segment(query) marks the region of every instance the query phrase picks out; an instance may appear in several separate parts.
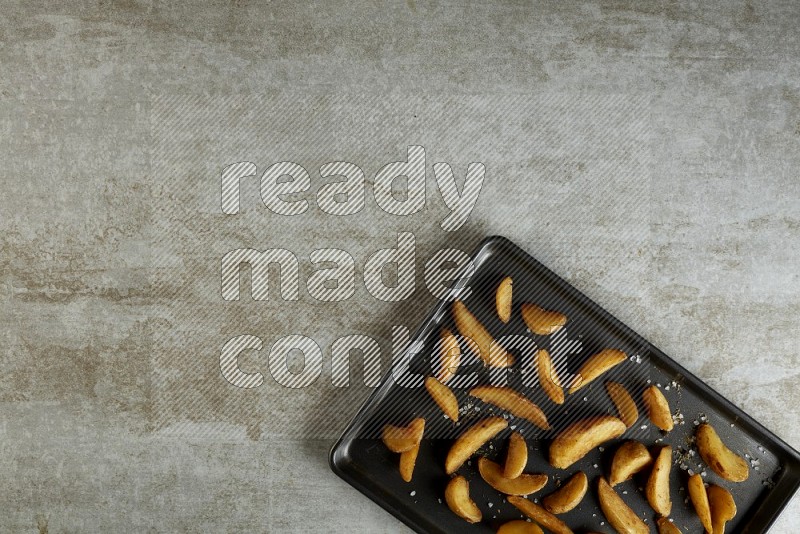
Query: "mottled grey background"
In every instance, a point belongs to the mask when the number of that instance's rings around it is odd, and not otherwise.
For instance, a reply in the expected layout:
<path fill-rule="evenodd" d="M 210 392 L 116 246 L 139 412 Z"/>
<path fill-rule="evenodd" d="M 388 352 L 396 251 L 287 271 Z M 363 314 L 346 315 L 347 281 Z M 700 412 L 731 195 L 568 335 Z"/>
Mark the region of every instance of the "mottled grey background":
<path fill-rule="evenodd" d="M 800 448 L 797 335 L 800 325 L 800 178 L 800 8 L 794 2 L 491 4 L 476 5 L 366 2 L 308 6 L 274 3 L 3 2 L 0 11 L 0 159 L 3 163 L 0 391 L 0 530 L 13 532 L 404 531 L 404 527 L 332 475 L 326 465 L 331 438 L 369 392 L 364 386 L 343 392 L 317 385 L 289 395 L 267 384 L 245 395 L 222 382 L 213 358 L 233 327 L 269 339 L 288 333 L 310 334 L 327 351 L 334 336 L 365 332 L 388 343 L 387 324 L 415 325 L 433 299 L 378 306 L 360 285 L 350 306 L 274 303 L 222 303 L 214 274 L 217 258 L 232 246 L 285 246 L 303 258 L 317 246 L 345 247 L 362 267 L 367 253 L 390 244 L 399 229 L 414 231 L 422 260 L 442 246 L 473 247 L 485 234 L 506 234 L 793 445 Z M 430 205 L 409 219 L 380 216 L 368 192 L 366 212 L 350 218 L 325 215 L 316 208 L 296 218 L 270 216 L 246 195 L 243 216 L 225 219 L 216 209 L 219 170 L 227 163 L 247 158 L 263 168 L 283 158 L 299 162 L 313 174 L 323 162 L 342 158 L 359 164 L 370 179 L 382 164 L 399 159 L 413 142 L 428 149 Z M 487 182 L 468 225 L 453 236 L 437 227 L 446 212 L 429 173 L 433 161 L 448 161 L 460 177 L 471 160 L 487 163 Z M 773 530 L 788 533 L 800 518 L 800 502 L 796 497 Z"/>

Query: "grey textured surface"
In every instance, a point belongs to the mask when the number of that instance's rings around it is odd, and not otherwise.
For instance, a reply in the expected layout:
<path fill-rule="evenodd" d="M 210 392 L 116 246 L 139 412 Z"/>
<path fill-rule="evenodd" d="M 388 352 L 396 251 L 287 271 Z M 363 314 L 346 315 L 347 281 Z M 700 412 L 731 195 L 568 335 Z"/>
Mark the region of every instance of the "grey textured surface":
<path fill-rule="evenodd" d="M 429 296 L 400 304 L 378 304 L 360 287 L 349 305 L 259 303 L 222 306 L 216 271 L 220 255 L 233 246 L 285 246 L 304 258 L 317 246 L 345 247 L 361 266 L 368 252 L 390 245 L 398 230 L 414 231 L 421 259 L 442 246 L 473 247 L 483 235 L 506 234 L 797 448 L 800 444 L 797 334 L 800 324 L 800 9 L 795 2 L 486 3 L 465 8 L 453 3 L 409 2 L 302 6 L 278 3 L 23 2 L 3 1 L 0 11 L 0 156 L 4 164 L 1 210 L 0 363 L 0 530 L 14 532 L 405 531 L 404 527 L 329 473 L 326 455 L 334 434 L 369 393 L 364 386 L 335 391 L 321 383 L 290 393 L 267 384 L 246 394 L 222 382 L 215 359 L 226 336 L 249 332 L 270 339 L 288 333 L 308 333 L 326 350 L 334 336 L 366 332 L 387 346 L 392 323 L 414 327 L 432 301 Z M 239 217 L 225 220 L 218 211 L 218 177 L 223 165 L 246 158 L 263 168 L 282 158 L 300 162 L 312 172 L 330 159 L 349 159 L 373 176 L 381 164 L 399 159 L 409 143 L 424 144 L 432 161 L 449 161 L 460 176 L 470 160 L 487 162 L 487 180 L 475 211 L 463 231 L 448 236 L 437 225 L 446 212 L 429 178 L 430 206 L 408 219 L 381 216 L 373 204 L 353 219 L 335 219 L 315 210 L 291 220 L 267 216 L 253 204 Z M 800 500 L 794 499 L 773 530 L 790 533 L 800 519 Z"/>

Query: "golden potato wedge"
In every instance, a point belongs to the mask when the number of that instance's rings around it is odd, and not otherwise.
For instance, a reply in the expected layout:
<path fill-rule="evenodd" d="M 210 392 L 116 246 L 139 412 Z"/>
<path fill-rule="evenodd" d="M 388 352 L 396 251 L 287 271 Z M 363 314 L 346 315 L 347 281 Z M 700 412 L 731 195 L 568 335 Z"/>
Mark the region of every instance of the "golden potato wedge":
<path fill-rule="evenodd" d="M 503 524 L 497 531 L 497 534 L 544 534 L 541 528 L 534 523 L 523 520 L 513 520 Z"/>
<path fill-rule="evenodd" d="M 713 534 L 724 534 L 725 530 L 725 523 L 736 517 L 737 508 L 732 495 L 725 489 L 719 486 L 714 485 L 710 485 L 707 490 L 707 494 L 710 507 L 712 523 L 712 530 Z"/>
<path fill-rule="evenodd" d="M 660 429 L 667 432 L 672 430 L 674 426 L 671 410 L 668 402 L 660 389 L 653 384 L 643 392 L 643 400 L 648 412 L 648 416 L 651 421 L 655 425 Z"/>
<path fill-rule="evenodd" d="M 416 443 L 418 444 L 410 450 L 400 453 L 399 471 L 402 479 L 406 482 L 410 482 L 412 479 L 415 466 L 420 447 L 420 443 Z"/>
<path fill-rule="evenodd" d="M 535 356 L 537 363 L 538 376 L 540 384 L 547 395 L 553 402 L 560 405 L 564 403 L 565 397 L 562 385 L 554 370 L 548 350 L 541 349 L 536 352 Z"/>
<path fill-rule="evenodd" d="M 622 351 L 615 349 L 605 349 L 600 352 L 592 356 L 582 365 L 577 374 L 573 385 L 569 390 L 570 395 L 586 386 L 598 377 L 612 368 L 627 360 L 627 355 Z"/>
<path fill-rule="evenodd" d="M 585 495 L 588 489 L 588 478 L 584 472 L 578 471 L 564 484 L 554 492 L 543 498 L 542 503 L 545 509 L 554 514 L 560 514 L 569 512 L 579 504 Z"/>
<path fill-rule="evenodd" d="M 635 424 L 639 417 L 638 409 L 634 400 L 623 385 L 609 380 L 605 385 L 608 394 L 617 409 L 621 419 L 625 424 L 628 429 Z"/>
<path fill-rule="evenodd" d="M 557 468 L 565 469 L 585 456 L 590 450 L 607 441 L 618 437 L 624 433 L 626 429 L 625 425 L 620 419 L 610 416 L 598 416 L 578 421 L 563 430 L 552 442 L 549 452 L 549 460 L 552 465 Z"/>
<path fill-rule="evenodd" d="M 650 453 L 646 447 L 641 443 L 636 441 L 627 441 L 620 446 L 615 453 L 612 461 L 610 474 L 608 482 L 612 487 L 631 478 L 635 474 L 643 470 L 652 463 L 652 458 Z"/>
<path fill-rule="evenodd" d="M 506 460 L 504 465 L 503 476 L 510 479 L 516 478 L 522 474 L 527 464 L 528 456 L 528 452 L 527 445 L 522 435 L 515 431 L 510 437 Z"/>
<path fill-rule="evenodd" d="M 464 432 L 454 443 L 451 447 L 446 458 L 445 465 L 446 474 L 452 474 L 473 454 L 485 443 L 508 426 L 508 422 L 501 417 L 490 417 L 477 423 Z"/>
<path fill-rule="evenodd" d="M 475 344 L 479 352 L 479 356 L 487 366 L 502 368 L 512 366 L 515 360 L 514 356 L 497 343 L 488 331 L 460 300 L 456 300 L 452 306 L 452 311 L 455 323 L 458 330 L 461 335 L 472 340 Z"/>
<path fill-rule="evenodd" d="M 567 318 L 564 314 L 554 311 L 549 311 L 531 303 L 526 303 L 521 305 L 521 312 L 523 320 L 528 328 L 535 334 L 542 335 L 549 335 L 561 329 L 567 323 Z"/>
<path fill-rule="evenodd" d="M 617 532 L 625 534 L 649 534 L 650 530 L 646 523 L 631 509 L 607 482 L 604 478 L 600 477 L 598 484 L 598 498 L 602 512 L 611 525 Z"/>
<path fill-rule="evenodd" d="M 496 308 L 499 319 L 504 323 L 508 323 L 510 319 L 512 310 L 512 277 L 505 277 L 500 283 L 496 291 Z"/>
<path fill-rule="evenodd" d="M 470 395 L 510 413 L 516 417 L 524 419 L 545 430 L 550 429 L 550 426 L 544 413 L 538 406 L 516 391 L 507 387 L 483 386 L 479 386 L 472 389 L 469 393 Z"/>
<path fill-rule="evenodd" d="M 554 515 L 542 507 L 523 497 L 515 496 L 508 496 L 507 501 L 518 509 L 524 514 L 549 531 L 555 534 L 574 534 L 572 530 L 562 521 Z"/>
<path fill-rule="evenodd" d="M 653 510 L 662 516 L 667 517 L 671 512 L 672 504 L 670 495 L 669 478 L 672 465 L 672 447 L 668 445 L 661 448 L 656 458 L 645 489 L 645 493 L 648 501 Z"/>
<path fill-rule="evenodd" d="M 724 479 L 734 482 L 741 482 L 749 478 L 749 467 L 746 461 L 727 447 L 722 441 L 713 427 L 707 423 L 703 423 L 696 429 L 696 443 L 699 454 L 712 470 Z"/>
<path fill-rule="evenodd" d="M 482 517 L 482 513 L 475 503 L 470 497 L 469 492 L 469 482 L 462 476 L 456 476 L 450 480 L 445 490 L 445 500 L 451 511 L 469 523 L 477 523 L 481 521 Z"/>
<path fill-rule="evenodd" d="M 436 373 L 436 377 L 442 384 L 446 384 L 456 373 L 460 365 L 461 357 L 461 350 L 457 338 L 447 329 L 442 329 L 440 336 L 440 343 L 439 366 Z"/>
<path fill-rule="evenodd" d="M 669 519 L 665 517 L 660 517 L 657 521 L 658 534 L 682 534 L 679 528 L 672 523 Z"/>
<path fill-rule="evenodd" d="M 689 496 L 702 525 L 706 532 L 711 533 L 713 532 L 710 507 L 707 492 L 702 478 L 700 474 L 693 474 L 689 479 L 687 484 Z"/>
<path fill-rule="evenodd" d="M 546 485 L 548 479 L 547 475 L 541 474 L 522 474 L 515 478 L 510 479 L 503 476 L 503 467 L 485 457 L 481 457 L 478 461 L 479 472 L 482 478 L 493 488 L 499 492 L 508 495 L 524 496 L 538 491 Z"/>
<path fill-rule="evenodd" d="M 383 428 L 382 435 L 382 440 L 389 450 L 396 453 L 402 453 L 410 450 L 420 443 L 424 430 L 425 420 L 422 418 L 416 418 L 406 427 L 400 427 L 391 425 L 387 425 Z"/>
<path fill-rule="evenodd" d="M 446 416 L 452 420 L 457 422 L 459 418 L 459 410 L 458 401 L 455 395 L 449 387 L 443 384 L 434 377 L 427 377 L 424 382 L 425 387 L 430 395 Z"/>

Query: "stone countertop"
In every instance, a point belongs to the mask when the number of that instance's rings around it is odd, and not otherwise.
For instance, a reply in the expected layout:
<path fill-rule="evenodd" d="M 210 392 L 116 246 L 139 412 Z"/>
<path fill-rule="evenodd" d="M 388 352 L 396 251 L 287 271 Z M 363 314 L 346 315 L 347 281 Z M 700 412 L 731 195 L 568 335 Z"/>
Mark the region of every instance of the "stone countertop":
<path fill-rule="evenodd" d="M 4 163 L 0 245 L 2 250 L 0 414 L 0 530 L 12 532 L 407 532 L 405 527 L 332 475 L 326 452 L 370 390 L 356 371 L 349 389 L 331 385 L 330 353 L 335 339 L 346 334 L 365 334 L 379 342 L 385 371 L 394 325 L 413 329 L 434 301 L 424 290 L 423 264 L 443 247 L 471 250 L 484 235 L 505 234 L 792 445 L 800 449 L 797 331 L 800 327 L 800 9 L 795 2 L 651 2 L 430 4 L 357 2 L 301 6 L 290 3 L 127 2 L 4 3 L 0 20 L 0 157 Z M 365 172 L 365 208 L 352 216 L 329 215 L 309 193 L 305 214 L 279 217 L 260 204 L 257 181 L 242 182 L 240 216 L 225 216 L 219 206 L 220 169 L 233 162 L 251 161 L 260 174 L 274 162 L 293 161 L 307 169 L 318 194 L 320 165 L 333 160 L 351 161 Z M 220 376 L 219 348 L 234 335 L 257 335 L 267 349 L 280 335 L 308 335 L 319 345 L 324 363 L 319 380 L 304 388 L 279 388 L 267 371 L 267 350 L 242 356 L 240 367 L 265 371 L 265 384 L 248 390 L 233 387 Z M 219 258 L 236 247 L 289 249 L 300 261 L 299 301 L 224 302 L 219 293 Z M 426 147 L 426 207 L 407 218 L 388 215 L 374 204 L 372 179 L 384 163 L 404 160 L 409 144 Z M 364 261 L 376 250 L 396 245 L 400 231 L 415 235 L 417 298 L 394 303 L 375 300 L 362 283 Z M 485 163 L 486 179 L 470 218 L 454 233 L 439 225 L 448 212 L 434 180 L 434 162 L 449 162 L 459 181 L 472 161 Z M 354 295 L 345 302 L 320 303 L 309 296 L 310 253 L 319 248 L 341 248 L 353 256 L 357 274 Z M 794 497 L 772 532 L 790 532 L 800 519 L 800 498 Z"/>

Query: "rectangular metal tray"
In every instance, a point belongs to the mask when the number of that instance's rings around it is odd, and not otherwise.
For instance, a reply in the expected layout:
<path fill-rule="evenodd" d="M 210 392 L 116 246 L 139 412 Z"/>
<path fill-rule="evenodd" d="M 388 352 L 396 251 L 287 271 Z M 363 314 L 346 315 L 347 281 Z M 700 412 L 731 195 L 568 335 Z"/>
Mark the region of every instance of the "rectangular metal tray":
<path fill-rule="evenodd" d="M 556 489 L 556 480 L 564 480 L 579 469 L 589 476 L 590 490 L 577 508 L 560 516 L 574 531 L 612 532 L 596 501 L 596 478 L 607 473 L 616 444 L 626 439 L 637 439 L 648 445 L 670 444 L 679 451 L 671 475 L 673 509 L 671 517 L 683 533 L 703 531 L 684 490 L 689 471 L 705 472 L 705 481 L 725 486 L 734 496 L 739 511 L 725 532 L 764 533 L 800 486 L 800 455 L 794 449 L 550 270 L 505 238 L 489 237 L 478 246 L 472 256 L 475 270 L 468 283 L 473 292 L 464 302 L 495 336 L 514 334 L 534 338 L 538 347 L 551 349 L 558 369 L 573 373 L 585 358 L 606 346 L 624 350 L 631 358 L 574 395 L 560 408 L 548 401 L 539 387 L 526 387 L 519 372 L 512 373 L 509 383 L 544 409 L 556 432 L 579 414 L 617 414 L 602 385 L 607 379 L 621 382 L 631 391 L 640 409 L 640 421 L 617 440 L 593 451 L 566 471 L 554 469 L 547 463 L 547 448 L 552 434 L 512 418 L 510 425 L 525 435 L 530 451 L 526 472 L 546 473 L 551 477 L 544 489 L 528 498 L 538 499 Z M 330 452 L 330 466 L 335 473 L 417 532 L 434 533 L 463 532 L 493 532 L 505 521 L 522 518 L 522 514 L 480 478 L 474 461 L 459 470 L 469 479 L 472 498 L 483 512 L 483 522 L 471 525 L 454 515 L 443 501 L 444 488 L 449 479 L 444 470 L 444 459 L 453 439 L 467 428 L 471 422 L 487 415 L 492 409 L 467 395 L 468 388 L 453 388 L 465 412 L 457 428 L 442 415 L 423 387 L 409 388 L 397 384 L 390 371 L 359 411 Z M 697 454 L 689 453 L 696 423 L 708 419 L 726 444 L 751 462 L 750 479 L 737 484 L 724 481 L 704 465 Z M 405 424 L 415 416 L 426 417 L 426 430 L 411 483 L 404 483 L 398 473 L 398 455 L 388 451 L 378 438 L 384 424 Z M 423 376 L 430 373 L 431 358 L 441 327 L 453 328 L 449 302 L 440 301 L 425 319 L 406 350 L 414 353 L 409 369 Z M 520 302 L 533 302 L 566 314 L 570 320 L 557 338 L 532 336 L 518 315 Z M 650 383 L 659 384 L 674 410 L 684 417 L 666 436 L 651 424 L 641 403 L 641 391 Z M 497 319 L 494 307 L 494 288 L 505 275 L 514 277 L 514 309 L 512 320 L 505 326 Z M 655 529 L 655 515 L 639 489 L 643 481 L 635 479 L 617 486 L 626 502 Z M 479 452 L 502 462 L 509 428 Z M 476 362 L 465 364 L 458 374 L 476 372 L 481 384 L 490 381 L 485 368 Z M 517 365 L 524 365 L 527 351 L 510 351 L 518 355 Z"/>

